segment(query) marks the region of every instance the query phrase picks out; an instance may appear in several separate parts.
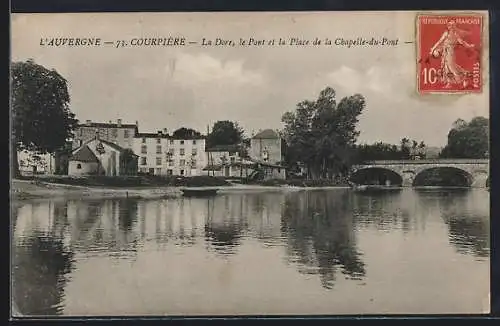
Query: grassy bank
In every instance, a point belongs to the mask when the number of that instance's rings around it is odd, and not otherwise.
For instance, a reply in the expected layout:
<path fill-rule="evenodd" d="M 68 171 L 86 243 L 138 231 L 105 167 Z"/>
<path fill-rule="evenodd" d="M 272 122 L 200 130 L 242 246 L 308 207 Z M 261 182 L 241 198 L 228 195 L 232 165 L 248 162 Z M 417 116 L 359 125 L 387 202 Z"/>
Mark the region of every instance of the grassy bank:
<path fill-rule="evenodd" d="M 58 176 L 42 176 L 28 179 L 30 180 L 56 184 L 91 187 L 122 188 L 134 188 L 157 187 L 204 187 L 225 186 L 229 186 L 230 184 L 222 178 L 207 176 L 181 177 L 174 176 L 170 177 L 164 176 L 157 176 L 116 176 L 112 177 L 106 176 L 90 176 L 80 177 Z"/>

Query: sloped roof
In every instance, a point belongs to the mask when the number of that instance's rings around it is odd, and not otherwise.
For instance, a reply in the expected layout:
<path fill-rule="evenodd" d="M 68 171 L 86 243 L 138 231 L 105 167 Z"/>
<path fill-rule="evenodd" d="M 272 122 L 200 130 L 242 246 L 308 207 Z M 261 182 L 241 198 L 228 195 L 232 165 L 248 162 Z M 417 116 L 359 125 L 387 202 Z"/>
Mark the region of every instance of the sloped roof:
<path fill-rule="evenodd" d="M 274 130 L 270 129 L 266 129 L 258 133 L 254 136 L 251 138 L 256 139 L 276 139 L 280 138 L 279 136 Z"/>
<path fill-rule="evenodd" d="M 102 139 L 98 139 L 96 140 L 116 150 L 121 152 L 125 150 L 126 149 L 112 142 Z"/>
<path fill-rule="evenodd" d="M 99 161 L 97 157 L 90 149 L 87 145 L 85 145 L 81 147 L 68 159 L 71 161 L 76 161 L 92 163 L 99 163 Z"/>

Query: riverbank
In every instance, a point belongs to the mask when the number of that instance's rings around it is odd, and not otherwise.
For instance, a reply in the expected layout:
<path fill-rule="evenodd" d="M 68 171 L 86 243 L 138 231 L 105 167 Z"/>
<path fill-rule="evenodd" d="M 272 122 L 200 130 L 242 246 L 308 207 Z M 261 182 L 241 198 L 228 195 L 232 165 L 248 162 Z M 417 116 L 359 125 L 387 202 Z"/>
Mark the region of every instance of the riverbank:
<path fill-rule="evenodd" d="M 70 185 L 66 184 L 59 184 L 38 180 L 13 180 L 11 186 L 11 200 L 32 200 L 57 197 L 67 199 L 120 198 L 154 199 L 159 198 L 177 198 L 182 196 L 182 186 L 169 186 L 157 187 L 159 186 L 125 187 L 115 188 L 107 187 Z M 260 192 L 290 192 L 310 190 L 348 188 L 336 186 L 334 187 L 307 187 L 251 185 L 227 183 L 225 186 L 197 186 L 194 188 L 203 189 L 218 189 L 220 194 Z"/>

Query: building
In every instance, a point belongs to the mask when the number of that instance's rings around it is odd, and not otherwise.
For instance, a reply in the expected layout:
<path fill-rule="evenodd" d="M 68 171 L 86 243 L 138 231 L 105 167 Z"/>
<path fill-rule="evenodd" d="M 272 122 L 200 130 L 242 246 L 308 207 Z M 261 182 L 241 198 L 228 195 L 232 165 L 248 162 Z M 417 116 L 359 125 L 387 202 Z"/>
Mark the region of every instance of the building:
<path fill-rule="evenodd" d="M 158 175 L 167 175 L 192 176 L 201 175 L 203 169 L 207 164 L 207 158 L 205 154 L 205 137 L 196 137 L 193 139 L 177 139 L 169 135 L 165 129 L 156 133 L 135 133 L 133 148 L 134 152 L 139 158 L 138 168 L 140 173 L 144 173 Z"/>
<path fill-rule="evenodd" d="M 50 174 L 54 174 L 56 167 L 55 157 L 48 153 L 44 154 L 40 154 L 32 151 L 25 150 L 17 151 L 17 155 L 19 170 L 22 175 Z"/>
<path fill-rule="evenodd" d="M 203 174 L 212 176 L 235 177 L 245 177 L 248 171 L 244 169 L 245 165 L 242 155 L 242 148 L 238 145 L 217 145 L 206 149 L 207 163 L 203 170 Z"/>
<path fill-rule="evenodd" d="M 271 129 L 266 129 L 256 134 L 256 135 L 251 138 L 250 149 L 249 155 L 252 160 L 259 162 L 264 162 L 274 164 L 279 164 L 284 161 L 284 142 L 277 132 Z"/>
<path fill-rule="evenodd" d="M 110 176 L 133 175 L 137 173 L 137 156 L 126 149 L 114 143 L 99 138 L 98 132 L 94 139 L 88 140 L 82 144 L 83 145 L 73 151 L 69 159 L 68 170 L 68 175 L 73 176 L 100 175 Z"/>
<path fill-rule="evenodd" d="M 284 141 L 277 132 L 271 129 L 266 129 L 261 131 L 251 138 L 249 155 L 251 160 L 257 163 L 257 174 L 260 179 L 286 179 L 286 168 L 281 164 L 284 160 L 284 149 L 285 143 Z"/>
<path fill-rule="evenodd" d="M 87 141 L 95 138 L 97 132 L 100 139 L 116 144 L 123 148 L 128 148 L 132 149 L 134 144 L 134 138 L 138 131 L 138 121 L 134 124 L 123 124 L 121 119 L 117 119 L 116 123 L 108 122 L 110 123 L 92 122 L 91 120 L 87 120 L 85 124 L 80 124 L 75 128 L 74 137 L 72 148 L 75 149 L 80 147 Z"/>

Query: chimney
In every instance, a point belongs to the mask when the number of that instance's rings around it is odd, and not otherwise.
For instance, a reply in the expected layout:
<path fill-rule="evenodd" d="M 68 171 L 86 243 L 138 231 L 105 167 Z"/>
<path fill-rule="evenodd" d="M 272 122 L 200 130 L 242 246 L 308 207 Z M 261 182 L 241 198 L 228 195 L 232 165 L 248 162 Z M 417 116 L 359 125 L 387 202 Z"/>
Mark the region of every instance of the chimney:
<path fill-rule="evenodd" d="M 135 124 L 137 128 L 139 125 L 138 121 L 136 119 Z"/>
<path fill-rule="evenodd" d="M 113 121 L 109 120 L 109 124 L 113 123 L 111 122 Z"/>
<path fill-rule="evenodd" d="M 121 119 L 117 119 L 117 126 L 120 127 L 121 127 L 122 123 L 122 120 Z"/>
<path fill-rule="evenodd" d="M 168 135 L 167 128 L 163 128 L 163 134 Z"/>
<path fill-rule="evenodd" d="M 99 131 L 100 130 L 96 129 L 95 134 L 95 139 L 98 140 L 99 138 Z"/>
<path fill-rule="evenodd" d="M 92 120 L 86 120 L 86 124 L 89 125 L 92 123 Z"/>
<path fill-rule="evenodd" d="M 157 131 L 158 136 L 161 136 L 162 135 L 162 131 L 160 130 Z"/>

